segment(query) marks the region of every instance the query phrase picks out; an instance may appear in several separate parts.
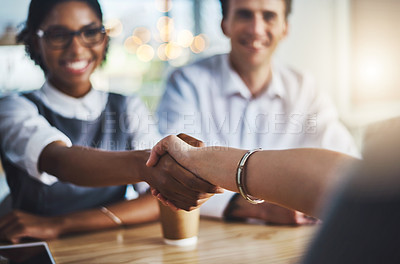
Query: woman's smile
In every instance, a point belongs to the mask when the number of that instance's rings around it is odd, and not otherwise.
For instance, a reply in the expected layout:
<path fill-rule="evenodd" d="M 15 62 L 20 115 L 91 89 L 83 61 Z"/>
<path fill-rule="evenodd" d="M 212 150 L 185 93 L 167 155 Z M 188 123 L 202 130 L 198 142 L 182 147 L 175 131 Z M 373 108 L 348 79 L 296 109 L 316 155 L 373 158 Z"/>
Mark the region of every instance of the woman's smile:
<path fill-rule="evenodd" d="M 77 60 L 69 60 L 61 61 L 61 66 L 63 66 L 67 72 L 71 73 L 72 74 L 80 74 L 84 73 L 88 70 L 90 66 L 93 62 L 93 60 L 85 59 L 79 59 Z"/>

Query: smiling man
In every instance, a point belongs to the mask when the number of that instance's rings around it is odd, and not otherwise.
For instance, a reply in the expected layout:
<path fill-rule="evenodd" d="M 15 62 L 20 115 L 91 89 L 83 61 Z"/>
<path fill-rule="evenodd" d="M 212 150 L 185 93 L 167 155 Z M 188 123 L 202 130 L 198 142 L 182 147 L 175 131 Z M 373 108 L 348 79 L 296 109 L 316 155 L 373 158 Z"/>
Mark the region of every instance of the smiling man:
<path fill-rule="evenodd" d="M 344 126 L 340 123 L 335 109 L 328 99 L 319 95 L 311 77 L 295 70 L 280 64 L 272 59 L 274 53 L 279 44 L 288 34 L 288 16 L 291 10 L 291 0 L 221 0 L 223 16 L 221 26 L 224 33 L 231 41 L 231 50 L 229 54 L 216 55 L 174 71 L 169 78 L 166 89 L 158 110 L 160 132 L 164 134 L 183 132 L 193 135 L 202 140 L 208 145 L 220 145 L 245 149 L 261 148 L 266 149 L 281 149 L 311 147 L 329 149 L 357 156 L 358 152 L 350 135 Z M 253 205 L 227 191 L 225 194 L 214 196 L 202 206 L 202 215 L 231 218 L 256 218 L 268 223 L 283 224 L 298 224 L 314 222 L 304 215 L 269 203 Z"/>

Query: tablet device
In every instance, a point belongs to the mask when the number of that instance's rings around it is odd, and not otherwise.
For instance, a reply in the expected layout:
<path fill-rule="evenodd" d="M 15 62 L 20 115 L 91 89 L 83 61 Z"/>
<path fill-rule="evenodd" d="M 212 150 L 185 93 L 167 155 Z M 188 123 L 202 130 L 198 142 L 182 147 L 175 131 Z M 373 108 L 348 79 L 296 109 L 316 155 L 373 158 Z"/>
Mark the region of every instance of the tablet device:
<path fill-rule="evenodd" d="M 0 246 L 0 264 L 12 264 L 16 263 L 21 264 L 30 264 L 34 263 L 47 264 L 55 264 L 55 262 L 46 243 L 44 242 L 37 242 L 33 243 L 29 243 Z"/>

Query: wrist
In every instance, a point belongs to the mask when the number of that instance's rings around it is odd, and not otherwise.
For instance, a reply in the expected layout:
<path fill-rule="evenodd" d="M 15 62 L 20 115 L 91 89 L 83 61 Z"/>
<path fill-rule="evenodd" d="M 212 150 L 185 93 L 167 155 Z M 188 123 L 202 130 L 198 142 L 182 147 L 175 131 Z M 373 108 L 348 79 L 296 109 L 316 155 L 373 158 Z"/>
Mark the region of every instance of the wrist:
<path fill-rule="evenodd" d="M 148 159 L 150 155 L 150 150 L 139 150 L 135 151 L 130 151 L 128 155 L 127 164 L 128 170 L 130 174 L 129 178 L 133 178 L 132 179 L 131 183 L 134 183 L 142 181 L 149 183 L 149 178 L 148 180 L 150 170 L 151 168 L 146 167 L 146 162 Z"/>
<path fill-rule="evenodd" d="M 200 148 L 190 147 L 190 149 L 186 150 L 183 154 L 182 152 L 183 157 L 183 161 L 182 165 L 187 169 L 196 175 L 200 176 L 200 170 L 202 161 L 204 161 L 207 157 L 202 155 L 203 152 L 204 154 L 204 148 Z"/>
<path fill-rule="evenodd" d="M 53 226 L 56 231 L 57 234 L 60 235 L 67 234 L 69 231 L 68 222 L 67 217 L 60 216 L 56 216 L 51 218 L 51 222 Z"/>

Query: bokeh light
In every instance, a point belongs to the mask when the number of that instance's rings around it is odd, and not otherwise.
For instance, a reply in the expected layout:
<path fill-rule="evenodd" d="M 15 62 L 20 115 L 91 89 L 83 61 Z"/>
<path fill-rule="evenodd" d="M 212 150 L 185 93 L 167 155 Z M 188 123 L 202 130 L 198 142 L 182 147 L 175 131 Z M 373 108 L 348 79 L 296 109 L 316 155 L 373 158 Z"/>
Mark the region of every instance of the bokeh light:
<path fill-rule="evenodd" d="M 144 44 L 148 43 L 151 39 L 151 34 L 150 30 L 145 27 L 137 27 L 133 32 L 133 36 L 138 38 L 142 42 L 139 44 Z"/>
<path fill-rule="evenodd" d="M 172 8 L 172 1 L 170 0 L 155 0 L 155 6 L 158 11 L 163 12 L 167 12 L 171 10 Z"/>
<path fill-rule="evenodd" d="M 165 53 L 169 60 L 170 59 L 175 59 L 179 57 L 182 53 L 182 48 L 180 46 L 173 42 L 171 42 L 167 44 L 165 48 Z"/>
<path fill-rule="evenodd" d="M 162 42 L 169 42 L 172 36 L 174 29 L 174 21 L 173 19 L 166 16 L 163 16 L 159 18 L 157 22 L 157 28 L 159 31 L 159 36 Z"/>
<path fill-rule="evenodd" d="M 188 48 L 192 44 L 194 37 L 192 32 L 188 30 L 183 30 L 178 33 L 177 40 L 178 45 L 182 46 L 180 47 Z"/>
<path fill-rule="evenodd" d="M 167 16 L 163 16 L 159 18 L 157 22 L 157 28 L 160 32 L 164 27 L 168 26 L 166 27 L 174 27 L 174 20 L 171 18 Z"/>
<path fill-rule="evenodd" d="M 163 61 L 167 61 L 168 59 L 168 58 L 165 51 L 166 49 L 167 43 L 164 43 L 160 45 L 157 50 L 157 55 L 159 59 Z"/>
<path fill-rule="evenodd" d="M 190 46 L 192 52 L 196 53 L 200 53 L 204 51 L 207 47 L 207 45 L 208 45 L 206 36 L 203 34 L 197 35 L 199 36 L 194 37 L 193 41 Z"/>
<path fill-rule="evenodd" d="M 138 48 L 142 43 L 142 42 L 138 37 L 134 36 L 131 36 L 127 38 L 124 43 L 124 47 L 127 52 L 131 54 L 135 54 Z"/>
<path fill-rule="evenodd" d="M 154 52 L 155 54 L 153 47 L 147 44 L 146 44 L 139 46 L 136 51 L 136 56 L 137 54 L 138 59 L 144 62 L 148 62 L 152 60 L 154 57 Z"/>
<path fill-rule="evenodd" d="M 108 19 L 104 24 L 106 30 L 108 35 L 111 37 L 115 37 L 119 36 L 122 32 L 123 30 L 123 26 L 122 22 L 118 19 Z"/>

